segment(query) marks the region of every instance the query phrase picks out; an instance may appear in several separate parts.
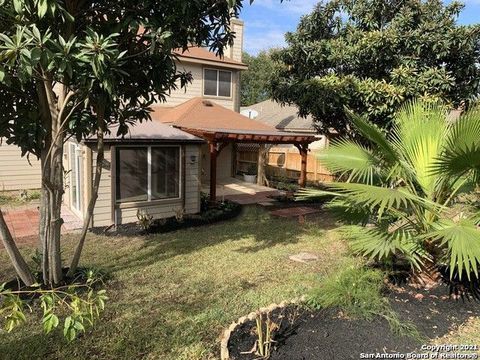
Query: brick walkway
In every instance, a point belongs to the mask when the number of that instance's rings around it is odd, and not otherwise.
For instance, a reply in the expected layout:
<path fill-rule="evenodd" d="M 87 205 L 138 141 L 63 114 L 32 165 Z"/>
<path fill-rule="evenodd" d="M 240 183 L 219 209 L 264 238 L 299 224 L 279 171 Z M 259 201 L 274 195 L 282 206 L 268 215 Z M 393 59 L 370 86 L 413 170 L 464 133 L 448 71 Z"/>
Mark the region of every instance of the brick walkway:
<path fill-rule="evenodd" d="M 36 245 L 38 240 L 39 216 L 39 212 L 37 208 L 33 207 L 26 207 L 24 208 L 15 208 L 5 209 L 2 211 L 6 222 L 13 237 L 18 245 Z M 81 220 L 66 207 L 62 207 L 62 217 L 64 220 L 62 227 L 62 233 L 70 232 L 81 228 L 83 224 Z M 0 244 L 0 248 L 4 248 L 2 244 Z"/>

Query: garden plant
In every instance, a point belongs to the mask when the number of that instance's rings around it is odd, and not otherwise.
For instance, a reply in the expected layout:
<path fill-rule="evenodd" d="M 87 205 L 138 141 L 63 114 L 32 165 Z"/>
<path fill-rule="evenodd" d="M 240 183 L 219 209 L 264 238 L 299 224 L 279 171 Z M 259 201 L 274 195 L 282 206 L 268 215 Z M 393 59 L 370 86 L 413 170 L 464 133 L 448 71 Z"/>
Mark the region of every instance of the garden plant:
<path fill-rule="evenodd" d="M 405 105 L 396 115 L 392 125 L 392 131 L 386 134 L 361 116 L 349 113 L 352 124 L 364 138 L 338 140 L 319 155 L 321 161 L 338 176 L 338 181 L 326 184 L 326 190 L 308 189 L 300 193 L 300 198 L 309 198 L 328 195 L 334 197 L 328 204 L 348 225 L 345 231 L 354 251 L 373 259 L 395 264 L 406 262 L 411 265 L 412 273 L 417 283 L 432 284 L 438 282 L 438 268 L 448 269 L 450 278 L 474 280 L 478 278 L 478 270 L 480 259 L 480 237 L 478 208 L 461 206 L 460 201 L 465 194 L 472 193 L 478 184 L 480 165 L 480 108 L 472 108 L 456 120 L 449 119 L 447 110 L 443 105 L 414 101 Z"/>

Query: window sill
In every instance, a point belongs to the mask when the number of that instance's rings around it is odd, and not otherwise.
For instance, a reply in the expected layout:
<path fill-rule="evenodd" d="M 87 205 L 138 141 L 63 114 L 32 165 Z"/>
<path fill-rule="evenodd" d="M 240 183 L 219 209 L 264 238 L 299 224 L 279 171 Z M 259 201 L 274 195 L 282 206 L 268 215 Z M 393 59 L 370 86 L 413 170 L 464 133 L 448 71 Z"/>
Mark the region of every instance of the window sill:
<path fill-rule="evenodd" d="M 172 198 L 156 200 L 148 201 L 127 202 L 123 203 L 116 203 L 116 207 L 120 209 L 138 208 L 145 207 L 149 207 L 158 205 L 162 205 L 175 204 L 181 202 L 182 198 L 180 197 L 178 198 Z"/>
<path fill-rule="evenodd" d="M 209 95 L 202 95 L 203 100 L 204 99 L 215 100 L 229 100 L 233 101 L 233 97 L 232 96 L 228 97 L 221 96 Z"/>

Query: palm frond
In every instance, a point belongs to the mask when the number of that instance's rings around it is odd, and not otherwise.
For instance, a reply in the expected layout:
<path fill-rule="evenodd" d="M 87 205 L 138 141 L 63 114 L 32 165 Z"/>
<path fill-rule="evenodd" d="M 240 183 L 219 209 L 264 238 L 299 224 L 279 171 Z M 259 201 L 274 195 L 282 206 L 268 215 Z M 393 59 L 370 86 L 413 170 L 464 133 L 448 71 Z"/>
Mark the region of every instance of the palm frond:
<path fill-rule="evenodd" d="M 395 119 L 395 125 L 393 131 L 393 142 L 404 160 L 408 165 L 410 172 L 415 174 L 415 180 L 429 199 L 433 199 L 439 178 L 439 174 L 432 171 L 433 166 L 444 149 L 445 137 L 448 128 L 445 109 L 441 106 L 428 104 L 418 101 L 413 101 L 405 105 L 398 114 Z"/>
<path fill-rule="evenodd" d="M 331 144 L 328 148 L 320 152 L 317 157 L 327 169 L 333 173 L 347 174 L 351 181 L 373 184 L 375 179 L 380 177 L 381 163 L 381 159 L 375 156 L 371 150 L 351 140 L 341 140 Z"/>
<path fill-rule="evenodd" d="M 411 192 L 406 188 L 393 188 L 357 183 L 349 183 L 333 182 L 328 184 L 328 188 L 333 193 L 338 194 L 337 196 L 347 197 L 350 202 L 359 206 L 364 206 L 370 209 L 375 209 L 379 217 L 381 217 L 384 211 L 405 209 L 417 206 L 428 207 L 429 205 L 424 199 Z"/>
<path fill-rule="evenodd" d="M 480 108 L 475 108 L 463 115 L 454 123 L 450 127 L 447 135 L 443 152 L 438 157 L 433 165 L 432 171 L 437 174 L 442 174 L 452 176 L 460 176 L 472 170 L 478 173 L 480 172 Z"/>
<path fill-rule="evenodd" d="M 402 228 L 395 230 L 397 231 L 390 232 L 376 228 L 368 228 L 356 226 L 343 227 L 342 232 L 349 241 L 351 246 L 352 251 L 373 260 L 385 260 L 395 255 L 398 256 L 402 255 L 414 267 L 420 268 L 424 260 L 429 257 L 428 253 L 421 247 L 420 242 L 416 241 L 415 234 Z"/>
<path fill-rule="evenodd" d="M 352 122 L 362 135 L 372 142 L 380 151 L 383 155 L 386 161 L 390 163 L 395 163 L 398 159 L 398 155 L 393 147 L 385 135 L 373 124 L 361 116 L 352 112 L 352 111 L 346 108 L 346 113 Z"/>
<path fill-rule="evenodd" d="M 448 254 L 450 258 L 450 277 L 452 277 L 457 270 L 460 280 L 465 269 L 466 276 L 470 281 L 472 271 L 478 279 L 478 266 L 480 262 L 480 231 L 473 221 L 468 219 L 464 219 L 457 222 L 450 220 L 442 220 L 434 224 L 434 230 L 424 236 L 430 238 L 434 241 L 438 241 L 443 245 L 447 245 L 448 249 Z"/>
<path fill-rule="evenodd" d="M 342 198 L 336 198 L 328 203 L 325 207 L 327 209 L 332 213 L 334 217 L 341 220 L 344 224 L 359 225 L 366 225 L 374 214 L 367 208 L 363 206 L 358 206 L 352 203 L 348 199 Z"/>

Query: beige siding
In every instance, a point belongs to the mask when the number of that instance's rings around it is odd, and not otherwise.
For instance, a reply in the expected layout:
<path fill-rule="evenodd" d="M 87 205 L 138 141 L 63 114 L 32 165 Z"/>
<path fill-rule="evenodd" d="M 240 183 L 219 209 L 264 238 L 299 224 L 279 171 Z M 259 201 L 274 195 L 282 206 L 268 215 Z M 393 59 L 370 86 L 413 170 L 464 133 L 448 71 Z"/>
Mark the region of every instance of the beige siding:
<path fill-rule="evenodd" d="M 118 224 L 136 222 L 137 220 L 137 210 L 141 209 L 146 211 L 156 219 L 174 216 L 176 211 L 185 206 L 185 213 L 190 214 L 198 213 L 200 210 L 200 185 L 198 180 L 200 172 L 199 149 L 199 145 L 186 145 L 184 148 L 185 161 L 184 172 L 182 176 L 182 181 L 184 181 L 184 192 L 181 199 L 167 200 L 152 204 L 146 203 L 139 203 L 135 205 L 128 205 L 124 204 L 120 207 L 116 205 L 115 212 L 116 219 Z M 94 221 L 93 226 L 108 226 L 113 224 L 112 217 L 112 202 L 114 195 L 112 187 L 112 171 L 114 171 L 112 151 L 109 147 L 105 154 L 105 165 L 99 190 L 99 195 L 94 212 Z M 92 158 L 95 162 L 96 154 L 95 149 L 92 150 Z M 95 166 L 92 163 L 92 174 L 95 170 Z M 108 167 L 111 171 L 105 169 Z"/>
<path fill-rule="evenodd" d="M 242 61 L 243 50 L 244 22 L 238 19 L 233 19 L 231 23 L 231 29 L 235 32 L 235 36 L 234 43 L 232 47 L 227 47 L 225 50 L 225 55 L 230 58 L 237 61 Z"/>
<path fill-rule="evenodd" d="M 200 194 L 201 186 L 200 159 L 200 145 L 187 145 L 185 149 L 185 209 L 186 213 L 198 213 L 200 210 Z M 191 160 L 195 157 L 194 161 Z"/>
<path fill-rule="evenodd" d="M 111 175 L 112 163 L 111 147 L 107 146 L 105 148 L 105 157 L 99 189 L 93 219 L 93 226 L 107 226 L 112 224 L 112 202 Z M 96 169 L 95 162 L 97 154 L 96 149 L 92 147 L 91 165 L 92 169 L 91 173 L 94 174 Z M 90 177 L 88 184 L 93 184 L 93 179 Z"/>
<path fill-rule="evenodd" d="M 233 156 L 232 155 L 233 149 L 233 145 L 229 144 L 224 148 L 221 151 L 217 159 L 217 181 L 225 179 L 232 177 Z M 201 148 L 201 160 L 202 174 L 201 178 L 203 183 L 208 183 L 210 179 L 210 158 L 208 145 L 203 145 Z"/>
<path fill-rule="evenodd" d="M 203 67 L 216 69 L 214 66 L 205 66 L 201 64 L 195 64 L 179 63 L 177 65 L 179 71 L 186 71 L 191 73 L 193 77 L 193 81 L 187 85 L 187 88 L 180 88 L 173 90 L 169 97 L 167 97 L 167 102 L 161 105 L 170 106 L 177 106 L 195 97 L 203 97 Z M 235 110 L 239 107 L 239 103 L 235 100 L 239 98 L 238 91 L 238 70 L 232 70 L 232 97 L 230 98 L 205 97 L 229 109 Z M 227 70 L 222 68 L 218 69 Z"/>
<path fill-rule="evenodd" d="M 4 138 L 0 143 L 0 191 L 5 190 L 13 190 L 36 189 L 41 188 L 41 168 L 40 163 L 33 154 L 29 158 L 30 164 L 26 156 L 22 157 L 21 154 L 20 148 L 15 145 L 6 145 Z"/>

